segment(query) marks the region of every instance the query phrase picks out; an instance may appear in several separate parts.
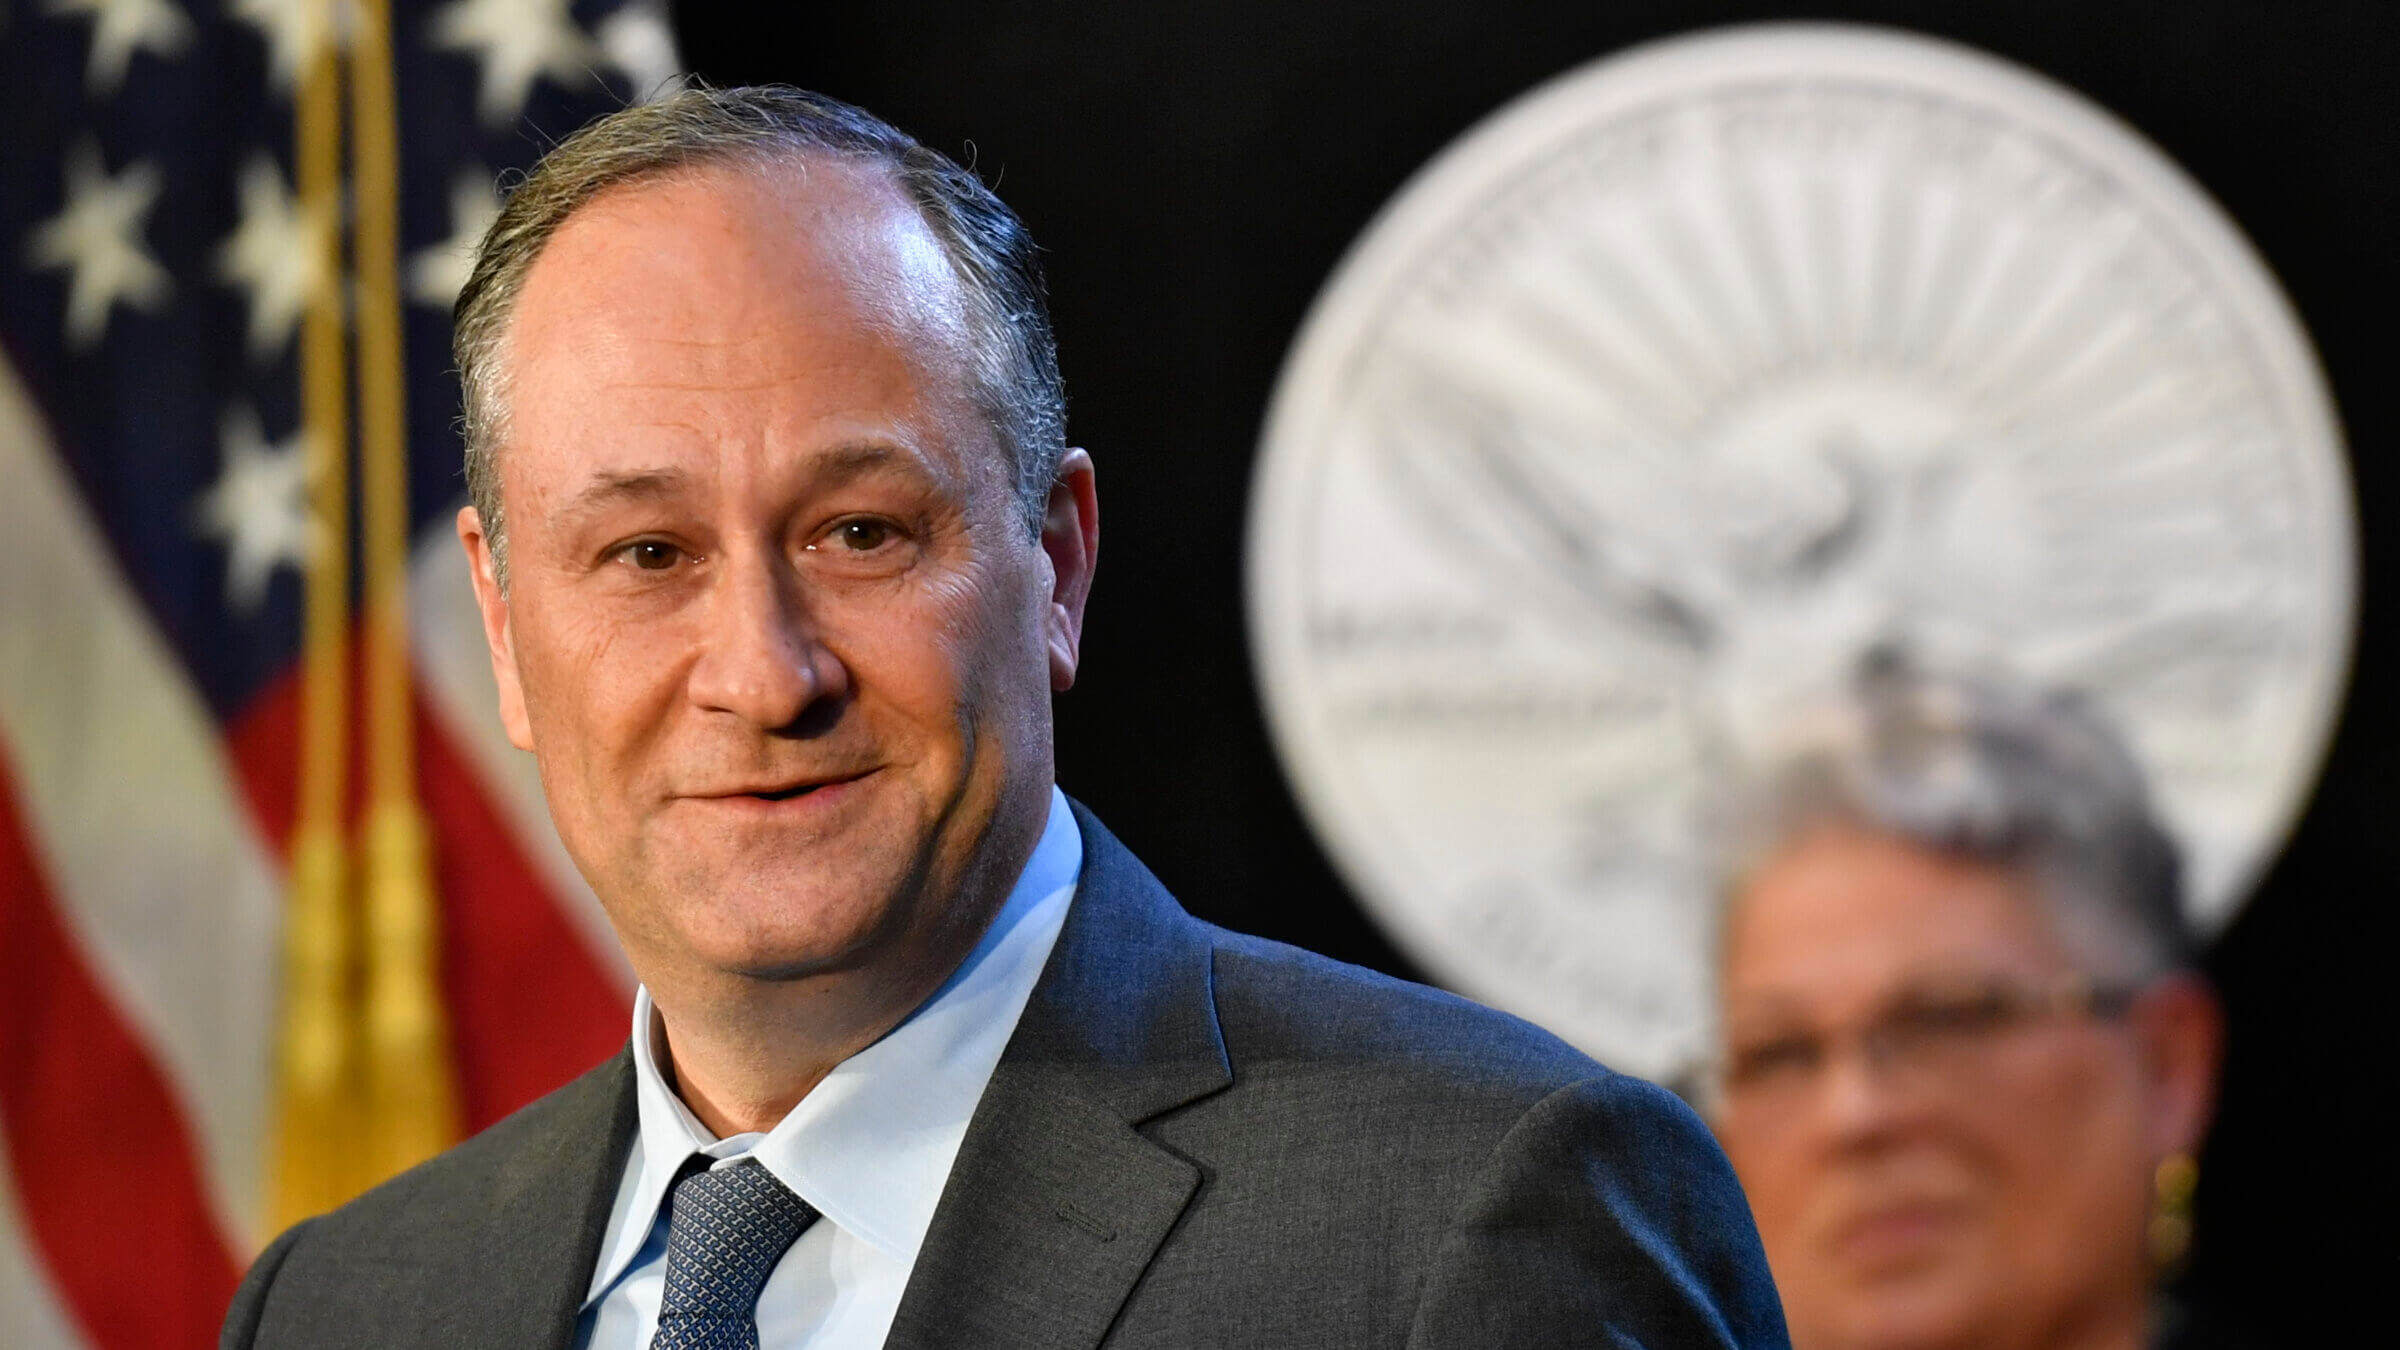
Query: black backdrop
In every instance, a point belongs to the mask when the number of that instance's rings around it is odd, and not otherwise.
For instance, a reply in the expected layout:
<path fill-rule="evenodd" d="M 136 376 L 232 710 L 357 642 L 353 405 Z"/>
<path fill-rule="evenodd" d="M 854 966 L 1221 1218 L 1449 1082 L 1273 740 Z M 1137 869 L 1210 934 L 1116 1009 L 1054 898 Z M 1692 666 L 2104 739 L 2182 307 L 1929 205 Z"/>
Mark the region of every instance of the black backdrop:
<path fill-rule="evenodd" d="M 2387 1002 L 2395 792 L 2378 759 L 2393 740 L 2392 526 L 2400 522 L 2400 487 L 2387 460 L 2395 410 L 2384 260 L 2394 233 L 2396 6 L 2016 0 L 1826 5 L 1520 0 L 1138 0 L 1079 6 L 1050 1 L 980 10 L 903 0 L 853 6 L 713 7 L 688 0 L 676 21 L 687 65 L 717 84 L 786 80 L 862 103 L 944 151 L 972 155 L 1047 247 L 1074 437 L 1099 463 L 1105 538 L 1081 684 L 1060 703 L 1061 775 L 1201 916 L 1402 974 L 1417 973 L 1374 929 L 1307 832 L 1266 739 L 1246 639 L 1240 576 L 1249 473 L 1268 392 L 1303 311 L 1348 244 L 1405 179 L 1453 136 L 1534 83 L 1628 44 L 1700 26 L 1760 18 L 1837 17 L 1887 22 L 1968 41 L 2066 81 L 2127 119 L 2187 167 L 2251 233 L 2316 336 L 2347 425 L 2363 519 L 2363 616 L 2354 681 L 2321 791 L 2286 853 L 2211 958 L 2234 1025 L 2223 1107 L 2202 1163 L 2199 1242 L 2182 1288 L 2224 1325 L 2250 1328 L 2257 1344 L 2330 1343 L 2375 1280 L 2400 1274 L 2384 1089 L 2394 1067 Z"/>

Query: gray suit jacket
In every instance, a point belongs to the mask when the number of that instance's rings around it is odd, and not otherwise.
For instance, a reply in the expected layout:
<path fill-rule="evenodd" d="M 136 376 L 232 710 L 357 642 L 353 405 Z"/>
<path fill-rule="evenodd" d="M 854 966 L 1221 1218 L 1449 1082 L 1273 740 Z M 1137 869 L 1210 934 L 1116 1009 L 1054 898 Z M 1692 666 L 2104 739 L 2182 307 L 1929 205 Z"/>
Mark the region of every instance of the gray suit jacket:
<path fill-rule="evenodd" d="M 1783 1347 L 1783 1322 L 1743 1195 L 1705 1128 L 1669 1093 L 1607 1071 L 1543 1032 L 1474 1004 L 1194 921 L 1129 852 L 1078 806 L 1086 850 L 1082 882 L 1057 946 L 973 1118 L 887 1341 L 889 1347 L 1054 1350 L 1112 1347 Z M 630 1054 L 622 1053 L 563 1089 L 333 1213 L 291 1229 L 256 1261 L 229 1310 L 222 1347 L 567 1346 L 636 1123 Z"/>

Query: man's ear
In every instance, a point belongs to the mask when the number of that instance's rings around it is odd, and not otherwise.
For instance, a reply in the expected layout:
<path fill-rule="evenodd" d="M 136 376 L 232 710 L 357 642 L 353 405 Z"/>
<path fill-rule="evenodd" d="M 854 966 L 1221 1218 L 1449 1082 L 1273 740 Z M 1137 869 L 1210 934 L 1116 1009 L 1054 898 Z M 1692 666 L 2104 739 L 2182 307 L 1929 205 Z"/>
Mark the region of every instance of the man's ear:
<path fill-rule="evenodd" d="M 497 688 L 500 718 L 512 744 L 530 753 L 533 746 L 515 655 L 508 597 L 499 584 L 492 544 L 474 507 L 462 507 L 456 518 L 456 529 L 468 561 Z"/>
<path fill-rule="evenodd" d="M 1097 555 L 1098 517 L 1093 463 L 1085 449 L 1069 448 L 1062 457 L 1051 488 L 1042 526 L 1041 545 L 1051 564 L 1052 583 L 1045 625 L 1051 681 L 1054 691 L 1063 692 L 1072 687 L 1078 669 L 1081 631 Z"/>
<path fill-rule="evenodd" d="M 2150 1083 L 2152 1148 L 2158 1158 L 2197 1153 L 2213 1116 L 2223 1047 L 2224 1023 L 2222 1007 L 2212 987 L 2198 975 L 2174 975 L 2145 992 L 2135 1007 L 2134 1022 Z"/>

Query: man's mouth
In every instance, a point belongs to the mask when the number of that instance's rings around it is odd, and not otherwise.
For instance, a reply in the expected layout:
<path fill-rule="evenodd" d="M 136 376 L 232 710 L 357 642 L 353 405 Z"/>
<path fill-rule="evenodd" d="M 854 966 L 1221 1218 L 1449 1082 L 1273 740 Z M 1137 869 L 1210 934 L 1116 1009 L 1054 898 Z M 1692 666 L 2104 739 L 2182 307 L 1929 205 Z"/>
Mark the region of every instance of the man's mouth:
<path fill-rule="evenodd" d="M 720 791 L 698 794 L 702 797 L 725 801 L 747 800 L 772 803 L 790 801 L 846 786 L 867 777 L 873 770 L 853 772 L 785 782 L 734 786 Z"/>

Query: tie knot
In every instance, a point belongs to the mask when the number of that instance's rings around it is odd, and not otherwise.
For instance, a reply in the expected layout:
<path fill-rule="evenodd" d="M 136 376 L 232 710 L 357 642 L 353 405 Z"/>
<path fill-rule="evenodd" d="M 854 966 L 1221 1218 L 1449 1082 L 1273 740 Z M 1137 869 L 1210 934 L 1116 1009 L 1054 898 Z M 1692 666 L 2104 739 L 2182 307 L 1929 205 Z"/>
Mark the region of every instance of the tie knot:
<path fill-rule="evenodd" d="M 704 1156 L 688 1161 L 669 1192 L 670 1224 L 668 1260 L 655 1350 L 753 1350 L 758 1344 L 754 1313 L 759 1294 L 786 1250 L 817 1217 L 817 1211 L 753 1159 L 713 1168 Z"/>

